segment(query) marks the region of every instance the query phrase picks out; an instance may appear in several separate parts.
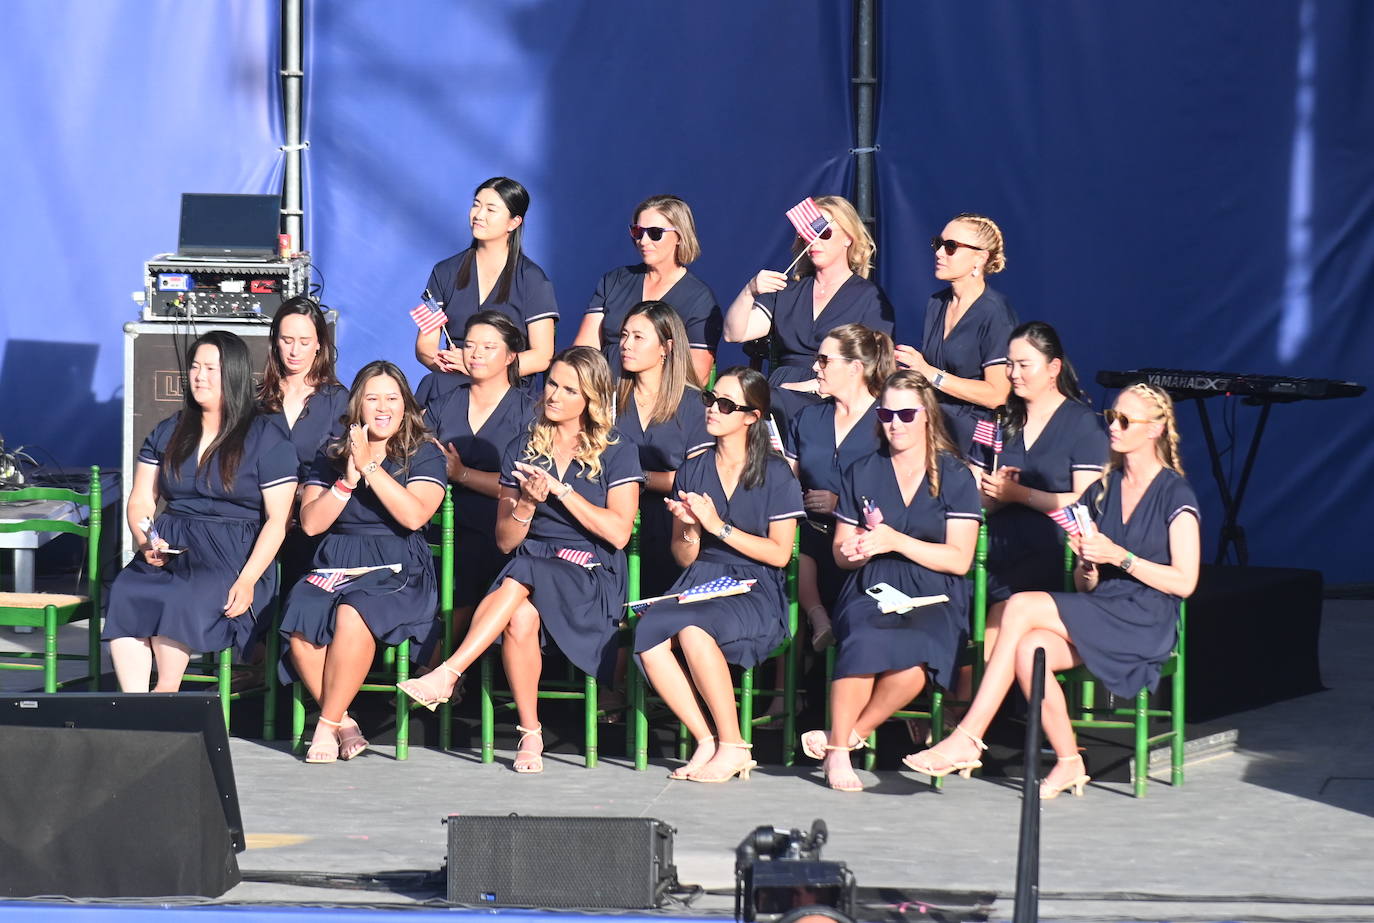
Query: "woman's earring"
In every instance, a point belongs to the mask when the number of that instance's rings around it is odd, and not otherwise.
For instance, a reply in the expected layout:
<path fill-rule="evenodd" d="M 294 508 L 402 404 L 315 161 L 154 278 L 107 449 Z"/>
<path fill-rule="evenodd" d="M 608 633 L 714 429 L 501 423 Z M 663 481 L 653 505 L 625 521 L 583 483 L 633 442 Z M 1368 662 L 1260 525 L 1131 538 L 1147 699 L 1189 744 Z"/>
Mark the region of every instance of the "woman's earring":
<path fill-rule="evenodd" d="M 972 277 L 976 277 L 979 275 L 979 271 L 978 267 L 974 267 L 971 272 Z"/>

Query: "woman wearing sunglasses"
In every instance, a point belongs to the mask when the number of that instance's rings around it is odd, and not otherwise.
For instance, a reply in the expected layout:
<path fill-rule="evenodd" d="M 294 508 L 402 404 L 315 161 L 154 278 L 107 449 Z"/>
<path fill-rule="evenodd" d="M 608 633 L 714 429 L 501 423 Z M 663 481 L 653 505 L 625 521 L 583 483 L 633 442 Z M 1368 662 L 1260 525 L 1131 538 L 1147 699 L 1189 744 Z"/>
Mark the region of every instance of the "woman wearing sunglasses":
<path fill-rule="evenodd" d="M 908 768 L 934 777 L 981 767 L 982 737 L 1014 680 L 1029 690 L 1035 649 L 1045 649 L 1047 671 L 1061 671 L 1082 663 L 1115 695 L 1131 699 L 1143 688 L 1155 689 L 1161 667 L 1175 645 L 1179 601 L 1194 592 L 1199 569 L 1200 539 L 1197 500 L 1182 472 L 1173 403 L 1167 393 L 1143 382 L 1120 392 L 1108 416 L 1110 453 L 1104 475 L 1083 494 L 1094 525 L 1091 535 L 1074 535 L 1069 541 L 1079 560 L 1073 575 L 1078 592 L 1029 592 L 1013 594 L 1003 611 L 1000 630 L 976 697 L 954 733 L 936 746 L 906 758 Z M 1059 684 L 1046 681 L 1041 721 L 1058 760 L 1041 785 L 1041 798 L 1052 798 L 1068 788 L 1080 796 L 1088 779 Z"/>
<path fill-rule="evenodd" d="M 400 690 L 430 709 L 448 700 L 462 675 L 494 641 L 501 640 L 503 660 L 517 708 L 520 737 L 513 769 L 523 774 L 543 771 L 543 741 L 537 701 L 544 639 L 551 638 L 575 667 L 608 683 L 614 676 L 617 627 L 625 612 L 626 560 L 622 550 L 629 540 L 643 476 L 635 446 L 618 435 L 612 425 L 612 386 L 605 359 L 598 350 L 573 346 L 556 356 L 527 432 L 507 446 L 502 462 L 495 539 L 500 551 L 515 553 L 475 612 L 466 637 L 451 656 L 426 676 L 400 683 Z"/>
<path fill-rule="evenodd" d="M 725 339 L 729 342 L 740 342 L 773 336 L 778 357 L 768 379 L 774 390 L 773 407 L 786 420 L 803 407 L 819 400 L 812 364 L 829 329 L 846 324 L 861 324 L 892 337 L 894 329 L 894 312 L 884 293 L 869 277 L 875 244 L 851 204 L 840 196 L 820 196 L 814 201 L 830 224 L 817 239 L 808 244 L 798 237 L 792 248 L 794 255 L 802 255 L 792 278 L 771 270 L 763 270 L 747 283 L 726 312 Z"/>
<path fill-rule="evenodd" d="M 751 668 L 769 655 L 787 636 L 784 569 L 791 557 L 797 519 L 803 515 L 799 486 L 785 462 L 773 453 L 764 422 L 771 402 L 768 384 L 759 372 L 740 366 L 721 373 L 714 392 L 704 392 L 707 431 L 714 437 L 714 447 L 682 464 L 676 479 L 676 499 L 665 500 L 675 519 L 671 546 L 676 561 L 687 569 L 668 592 L 678 593 L 724 578 L 754 582 L 745 593 L 695 601 L 664 600 L 645 608 L 635 631 L 634 648 L 649 681 L 698 742 L 689 762 L 672 773 L 669 778 L 721 783 L 738 774 L 746 780 L 755 763 L 741 734 L 729 663 Z"/>
<path fill-rule="evenodd" d="M 522 252 L 523 224 L 530 200 L 525 187 L 508 177 L 494 177 L 483 182 L 475 191 L 468 218 L 472 239 L 470 247 L 434 265 L 422 297 L 443 310 L 449 321 L 441 328 L 416 334 L 416 358 L 436 374 L 421 381 L 415 396 L 423 407 L 467 378 L 462 349 L 462 332 L 471 316 L 481 310 L 497 310 L 508 316 L 524 336 L 527 348 L 519 354 L 518 371 L 529 388 L 530 376 L 547 369 L 554 352 L 556 322 L 559 316 L 554 290 L 544 271 Z"/>
<path fill-rule="evenodd" d="M 1000 271 L 1006 266 L 1001 229 L 988 217 L 965 212 L 950 221 L 933 241 L 936 278 L 950 285 L 931 296 L 926 309 L 921 349 L 901 345 L 897 350 L 897 365 L 918 371 L 937 389 L 954 444 L 967 453 L 977 421 L 992 418 L 991 410 L 1005 403 L 1009 390 L 1006 362 L 1008 340 L 1019 321 L 1004 296 L 986 284 L 986 276 Z"/>
<path fill-rule="evenodd" d="M 645 301 L 634 307 L 621 324 L 620 356 L 622 367 L 617 397 L 617 430 L 638 448 L 640 464 L 646 479 L 640 502 L 641 597 L 661 594 L 682 572 L 670 554 L 672 517 L 662 500 L 674 495 L 674 475 L 686 459 L 698 455 L 714 444 L 706 425 L 689 355 L 698 351 L 681 348 L 689 336 L 678 313 L 664 301 Z"/>
<path fill-rule="evenodd" d="M 636 305 L 651 301 L 665 302 L 676 310 L 687 330 L 693 381 L 708 381 L 722 329 L 721 310 L 710 288 L 686 268 L 701 254 L 691 207 L 676 195 L 654 195 L 637 205 L 629 234 L 641 256 L 640 264 L 621 267 L 600 278 L 574 343 L 604 350 L 614 379 L 619 377 L 621 337 L 625 320 Z"/>
<path fill-rule="evenodd" d="M 844 472 L 832 546 L 833 560 L 850 573 L 836 604 L 835 633 L 839 644 L 831 690 L 831 726 L 828 732 L 811 730 L 801 737 L 805 753 L 822 761 L 829 786 L 840 791 L 861 791 L 863 786 L 851 766 L 850 756 L 878 726 L 916 697 L 929 681 L 948 687 L 967 632 L 968 584 L 964 577 L 973 559 L 981 515 L 975 480 L 946 434 L 935 391 L 920 374 L 904 370 L 887 379 L 877 413 L 882 435 L 880 450 L 855 462 Z M 873 595 L 889 588 L 910 597 L 946 595 L 950 600 L 901 612 L 885 612 Z"/>
<path fill-rule="evenodd" d="M 830 329 L 813 360 L 812 369 L 822 401 L 799 409 L 791 419 L 784 442 L 784 452 L 802 486 L 808 526 L 802 530 L 799 576 L 799 602 L 811 627 L 813 648 L 820 651 L 834 642 L 828 615 L 845 578 L 830 552 L 835 513 L 843 472 L 853 463 L 878 451 L 880 444 L 875 407 L 884 383 L 894 370 L 892 339 L 886 334 L 856 323 Z"/>

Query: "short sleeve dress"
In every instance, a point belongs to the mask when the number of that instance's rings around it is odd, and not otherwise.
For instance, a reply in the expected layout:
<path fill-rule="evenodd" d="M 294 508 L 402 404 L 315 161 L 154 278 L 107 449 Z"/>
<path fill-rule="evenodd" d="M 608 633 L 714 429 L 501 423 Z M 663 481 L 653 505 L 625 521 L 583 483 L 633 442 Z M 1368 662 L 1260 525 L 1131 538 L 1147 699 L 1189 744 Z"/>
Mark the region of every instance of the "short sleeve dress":
<path fill-rule="evenodd" d="M 812 276 L 790 281 L 783 291 L 759 295 L 753 303 L 770 318 L 777 362 L 769 374 L 773 406 L 787 422 L 802 407 L 820 401 L 816 395 L 780 388 L 783 383 L 806 381 L 815 377 L 811 367 L 821 344 L 830 330 L 841 325 L 857 323 L 891 336 L 894 331 L 894 310 L 882 289 L 876 283 L 855 274 L 842 284 L 818 316 L 814 316 L 813 299 L 815 280 Z"/>
<path fill-rule="evenodd" d="M 637 654 L 657 646 L 689 626 L 699 627 L 713 638 L 728 662 L 748 668 L 762 662 L 788 635 L 788 602 L 784 569 L 765 564 L 744 555 L 712 535 L 703 533 L 697 559 L 687 568 L 667 592 L 678 593 L 722 577 L 757 581 L 748 593 L 687 603 L 670 600 L 654 603 L 644 610 L 636 627 L 634 649 Z M 763 484 L 749 490 L 740 483 L 727 498 L 716 468 L 715 448 L 684 462 L 676 477 L 681 489 L 710 495 L 723 521 L 745 532 L 766 537 L 772 522 L 803 517 L 800 488 L 784 460 L 770 455 Z"/>
<path fill-rule="evenodd" d="M 1018 324 L 1016 315 L 1003 295 L 988 286 L 960 318 L 946 338 L 944 331 L 946 314 L 953 296 L 952 287 L 931 295 L 926 308 L 921 349 L 926 360 L 934 367 L 958 378 L 982 379 L 986 367 L 1005 363 L 1010 335 Z M 961 451 L 968 452 L 974 428 L 979 420 L 991 419 L 991 411 L 940 392 L 938 396 L 954 443 Z"/>
<path fill-rule="evenodd" d="M 626 610 L 626 554 L 589 531 L 553 497 L 537 507 L 525 539 L 491 585 L 493 590 L 508 577 L 527 587 L 541 621 L 541 646 L 550 636 L 568 660 L 584 672 L 608 683 L 614 677 L 616 658 L 616 633 Z M 549 460 L 525 461 L 529 433 L 517 438 L 506 448 L 501 467 L 503 487 L 519 487 L 513 475 L 516 460 L 543 467 L 594 505 L 605 508 L 609 492 L 617 486 L 644 482 L 635 444 L 612 430 L 613 443 L 602 453 L 600 473 L 594 478 L 580 461 L 572 461 L 565 472 L 557 472 Z M 591 556 L 585 565 L 558 556 L 560 552 L 575 558 L 580 551 Z"/>
<path fill-rule="evenodd" d="M 648 267 L 641 264 L 616 268 L 601 278 L 587 308 L 587 314 L 604 314 L 601 331 L 602 348 L 614 379 L 620 376 L 620 335 L 625 318 L 634 307 L 643 301 L 643 286 Z M 723 328 L 722 311 L 712 290 L 689 270 L 659 299 L 672 307 L 684 321 L 690 348 L 717 351 Z"/>
<path fill-rule="evenodd" d="M 797 463 L 799 480 L 803 491 L 821 489 L 840 494 L 843 474 L 854 463 L 879 451 L 882 445 L 877 417 L 876 401 L 852 427 L 842 441 L 836 444 L 835 405 L 832 399 L 804 407 L 798 411 L 789 425 L 784 442 L 784 455 Z M 822 602 L 829 608 L 833 603 L 847 575 L 835 564 L 832 551 L 834 520 L 832 516 L 809 514 L 807 522 L 801 530 L 800 551 L 816 561 L 819 591 Z"/>
<path fill-rule="evenodd" d="M 876 557 L 849 576 L 836 603 L 833 625 L 838 647 L 834 674 L 836 678 L 901 670 L 925 664 L 933 682 L 949 688 L 959 653 L 967 638 L 970 589 L 966 576 L 936 572 L 893 552 Z M 939 455 L 940 495 L 932 497 L 925 479 L 919 484 L 909 504 L 904 502 L 890 457 L 885 451 L 857 462 L 846 471 L 836 518 L 861 528 L 865 521 L 865 499 L 881 512 L 883 523 L 904 534 L 926 542 L 946 542 L 947 525 L 952 521 L 981 521 L 981 512 L 976 480 L 961 460 L 949 454 Z M 903 614 L 884 614 L 865 590 L 883 582 L 911 597 L 945 594 L 950 602 L 917 608 Z"/>
<path fill-rule="evenodd" d="M 411 530 L 398 523 L 368 486 L 361 480 L 319 545 L 312 565 L 316 568 L 344 568 L 399 565 L 399 572 L 387 569 L 370 572 L 328 591 L 302 578 L 288 595 L 280 631 L 284 639 L 297 632 L 312 644 L 325 645 L 333 639 L 336 607 L 345 604 L 356 609 L 377 641 L 393 646 L 408 638 L 419 643 L 411 649 L 412 660 L 423 660 L 439 637 L 437 585 L 431 552 L 422 530 Z M 422 443 L 406 466 L 387 458 L 381 466 L 404 486 L 418 481 L 446 485 L 446 464 L 442 453 L 431 443 Z M 318 454 L 308 484 L 321 486 L 333 484 L 341 474 L 337 462 L 323 453 Z"/>
<path fill-rule="evenodd" d="M 1176 643 L 1179 598 L 1150 587 L 1112 565 L 1099 565 L 1099 582 L 1093 593 L 1052 593 L 1060 618 L 1085 665 L 1115 696 L 1131 697 L 1147 686 L 1152 692 L 1157 687 L 1161 667 Z M 1180 514 L 1200 518 L 1196 496 L 1183 476 L 1169 469 L 1161 469 L 1144 493 L 1128 521 L 1123 524 L 1120 499 L 1121 471 L 1114 471 L 1108 476 L 1105 498 L 1097 484 L 1088 489 L 1084 496 L 1098 530 L 1140 559 L 1162 564 L 1172 564 L 1168 534 L 1171 524 Z"/>
<path fill-rule="evenodd" d="M 500 473 L 502 456 L 506 446 L 526 429 L 530 419 L 531 401 L 527 394 L 516 388 L 509 388 L 488 418 L 474 432 L 470 423 L 471 385 L 464 382 L 434 403 L 427 412 L 427 419 L 440 442 L 455 447 L 465 466 L 478 471 Z M 497 500 L 454 483 L 453 488 L 455 515 L 455 607 L 460 609 L 476 605 L 485 595 L 492 581 L 509 560 L 509 556 L 501 552 L 494 541 L 497 507 Z"/>
<path fill-rule="evenodd" d="M 988 516 L 988 601 L 1000 602 L 1017 592 L 1034 590 L 1053 591 L 1064 587 L 1063 549 L 1064 533 L 1045 513 L 1017 503 L 1004 505 Z M 1023 433 L 1019 430 L 1007 436 L 999 464 L 1020 468 L 1019 483 L 1031 489 L 1059 493 L 1070 493 L 1076 472 L 1100 472 L 1108 454 L 1108 441 L 1099 416 L 1083 403 L 1066 399 L 1061 403 L 1029 450 L 1025 449 Z"/>
<path fill-rule="evenodd" d="M 297 482 L 298 460 L 292 445 L 276 424 L 263 415 L 254 418 L 248 429 L 240 462 L 228 490 L 221 481 L 218 452 L 199 473 L 194 458 L 187 458 L 175 472 L 168 469 L 163 460 L 181 413 L 159 423 L 140 448 L 138 463 L 158 466 L 157 488 L 166 508 L 153 525 L 170 546 L 188 549 L 170 557 L 162 568 L 148 564 L 140 553 L 117 575 L 111 588 L 102 638 L 165 636 L 199 652 L 212 652 L 232 647 L 244 655 L 253 640 L 256 619 L 263 614 L 277 590 L 276 567 L 268 566 L 255 584 L 251 609 L 232 619 L 222 613 L 230 589 L 250 556 L 265 517 L 262 493 L 264 489 Z"/>

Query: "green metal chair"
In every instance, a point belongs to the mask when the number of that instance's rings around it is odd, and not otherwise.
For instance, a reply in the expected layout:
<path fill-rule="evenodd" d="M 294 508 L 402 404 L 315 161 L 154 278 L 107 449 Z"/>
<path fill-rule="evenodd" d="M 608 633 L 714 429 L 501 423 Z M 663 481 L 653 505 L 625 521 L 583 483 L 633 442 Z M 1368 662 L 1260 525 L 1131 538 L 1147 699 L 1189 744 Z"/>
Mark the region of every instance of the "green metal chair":
<path fill-rule="evenodd" d="M 100 674 L 101 587 L 99 561 L 102 509 L 99 468 L 92 466 L 87 493 L 61 488 L 37 487 L 0 492 L 0 501 L 9 504 L 49 501 L 72 504 L 77 508 L 85 507 L 89 511 L 86 523 L 55 519 L 29 519 L 11 523 L 0 523 L 0 533 L 63 533 L 79 536 L 85 544 L 84 580 L 78 578 L 78 593 L 68 594 L 40 592 L 0 593 L 0 626 L 41 628 L 43 632 L 43 652 L 22 652 L 4 653 L 3 658 L 19 662 L 0 662 L 0 669 L 42 671 L 44 692 L 55 692 L 72 681 L 59 682 L 57 676 L 58 662 L 65 660 L 84 660 L 88 664 L 86 677 L 92 691 L 98 691 Z M 58 652 L 57 633 L 59 626 L 83 620 L 88 620 L 88 643 L 86 654 L 63 654 Z"/>
<path fill-rule="evenodd" d="M 410 710 L 417 704 L 398 689 L 398 684 L 410 678 L 410 639 L 403 639 L 398 645 L 379 647 L 374 667 L 359 689 L 360 693 L 385 693 L 393 696 L 395 703 L 395 757 L 398 761 L 408 759 L 409 748 Z M 429 543 L 430 552 L 437 560 L 436 568 L 439 594 L 437 615 L 442 626 L 444 652 L 452 648 L 452 620 L 454 589 L 454 511 L 451 487 L 446 487 L 444 501 L 430 522 L 439 528 L 439 541 Z M 292 752 L 300 752 L 306 746 L 305 733 L 306 716 L 304 683 L 296 682 L 293 687 L 292 718 Z M 452 705 L 445 703 L 438 708 L 439 746 L 442 751 L 450 748 L 453 723 Z"/>

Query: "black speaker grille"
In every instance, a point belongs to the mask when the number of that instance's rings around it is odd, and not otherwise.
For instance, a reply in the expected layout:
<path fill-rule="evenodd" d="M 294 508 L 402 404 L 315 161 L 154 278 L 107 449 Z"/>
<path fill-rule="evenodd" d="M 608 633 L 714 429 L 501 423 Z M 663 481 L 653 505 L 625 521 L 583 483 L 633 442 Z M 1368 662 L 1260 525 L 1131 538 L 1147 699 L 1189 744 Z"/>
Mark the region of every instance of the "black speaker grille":
<path fill-rule="evenodd" d="M 457 903 L 496 906 L 645 909 L 657 906 L 676 877 L 672 859 L 672 827 L 651 818 L 493 816 L 449 816 L 448 821 L 448 900 Z"/>

